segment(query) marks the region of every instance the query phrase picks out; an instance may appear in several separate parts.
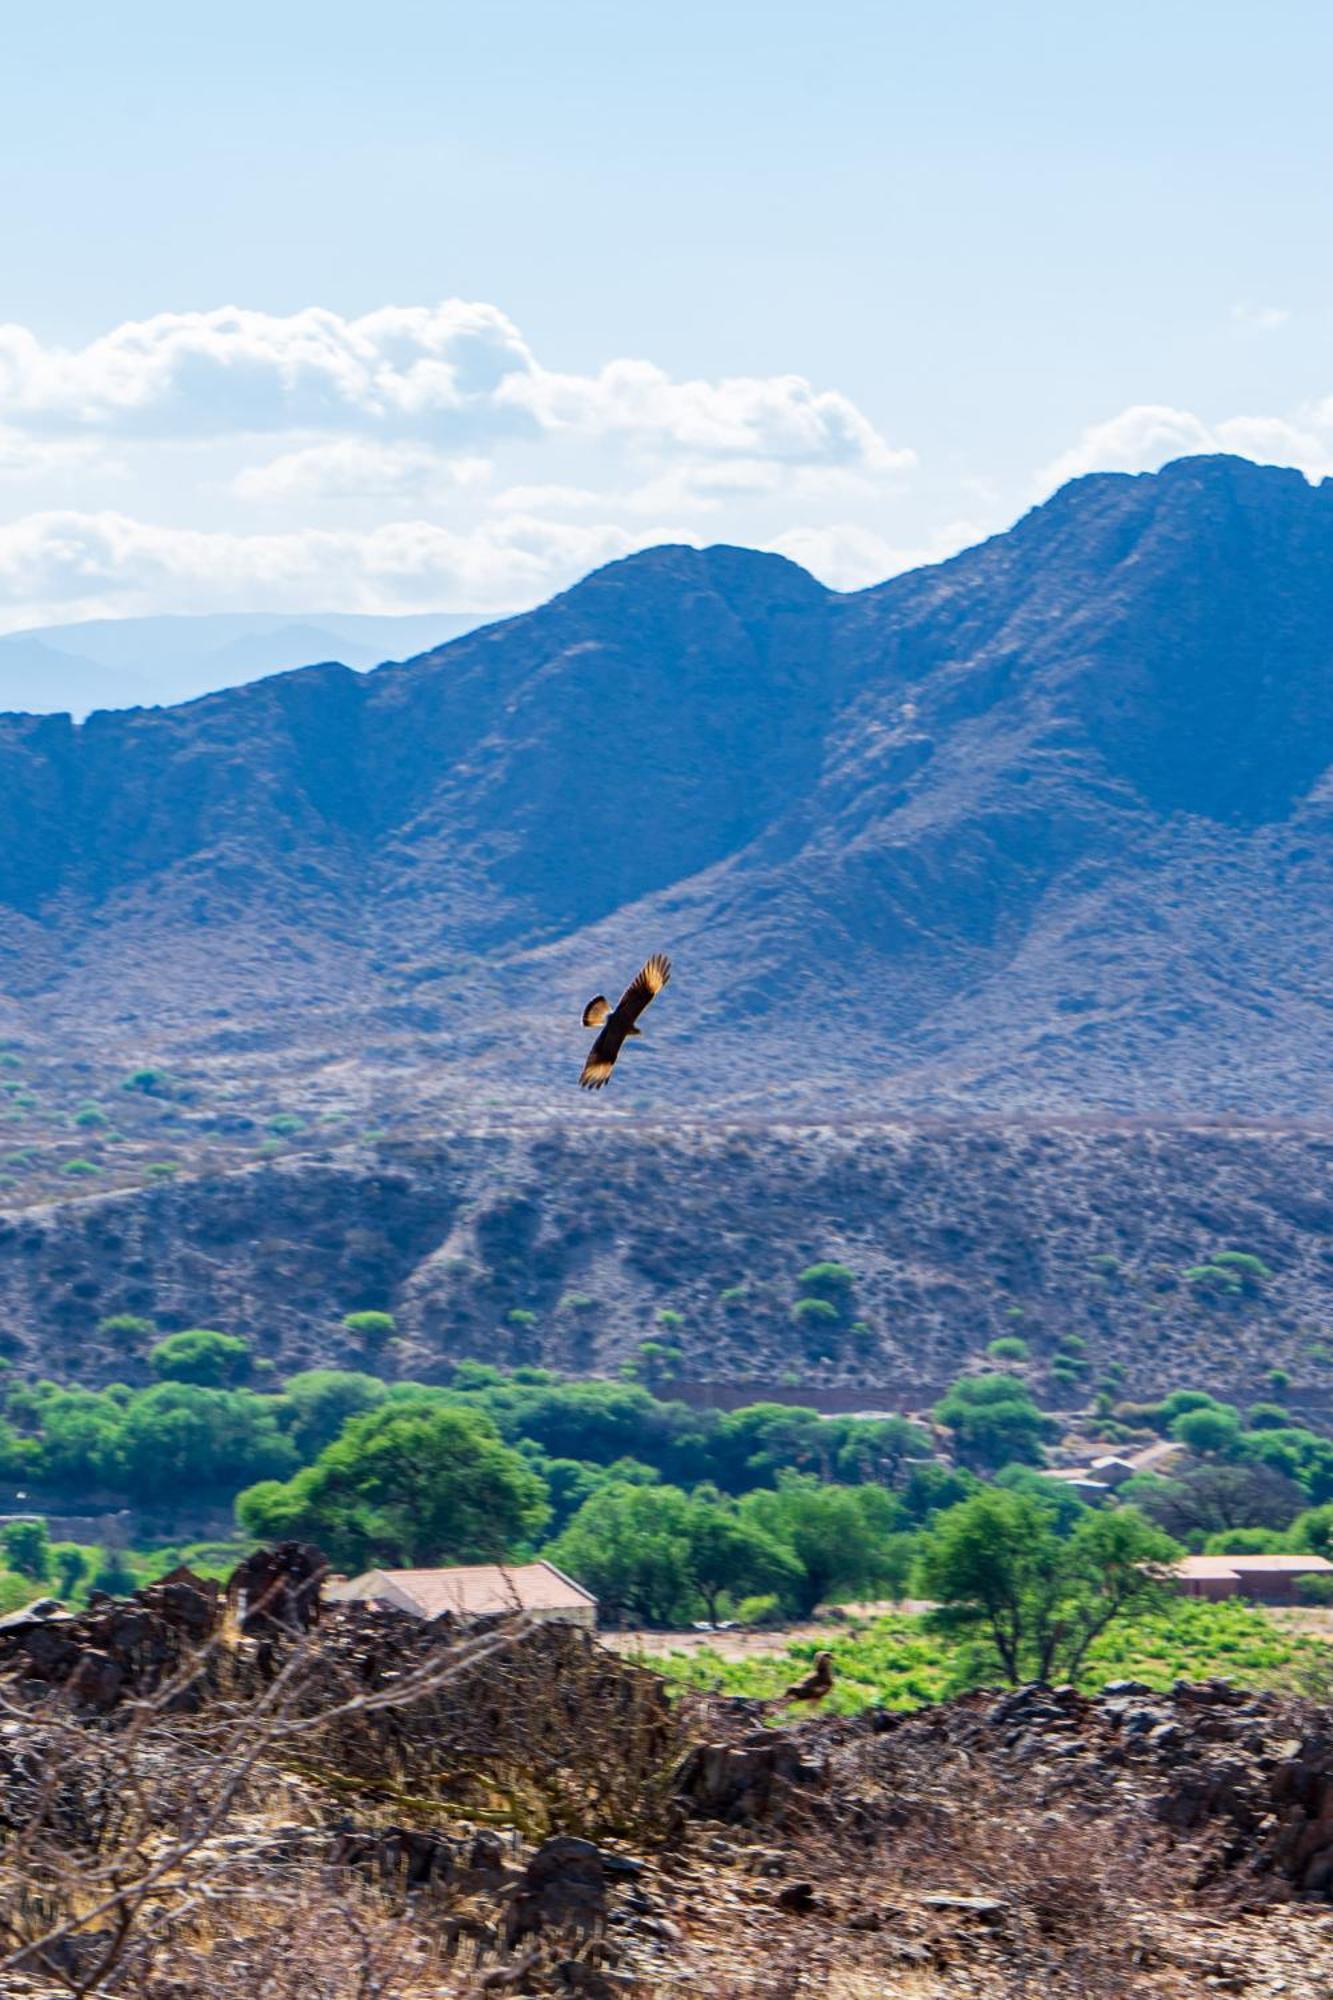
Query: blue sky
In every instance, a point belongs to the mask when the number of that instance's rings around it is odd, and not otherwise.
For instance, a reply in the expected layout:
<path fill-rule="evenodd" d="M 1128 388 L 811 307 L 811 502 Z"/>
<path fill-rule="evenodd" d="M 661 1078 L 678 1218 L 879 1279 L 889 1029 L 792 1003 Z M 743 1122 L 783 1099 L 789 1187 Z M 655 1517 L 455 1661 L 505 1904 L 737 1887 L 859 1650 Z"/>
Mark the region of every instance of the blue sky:
<path fill-rule="evenodd" d="M 1063 475 L 1216 448 L 1333 471 L 1333 304 L 1328 273 L 1332 12 L 1315 4 L 1122 6 L 823 4 L 486 0 L 486 5 L 236 3 L 223 10 L 68 4 L 8 10 L 0 172 L 0 629 L 81 616 L 200 609 L 491 610 L 536 600 L 595 563 L 661 536 L 776 546 L 849 588 L 1003 526 Z"/>

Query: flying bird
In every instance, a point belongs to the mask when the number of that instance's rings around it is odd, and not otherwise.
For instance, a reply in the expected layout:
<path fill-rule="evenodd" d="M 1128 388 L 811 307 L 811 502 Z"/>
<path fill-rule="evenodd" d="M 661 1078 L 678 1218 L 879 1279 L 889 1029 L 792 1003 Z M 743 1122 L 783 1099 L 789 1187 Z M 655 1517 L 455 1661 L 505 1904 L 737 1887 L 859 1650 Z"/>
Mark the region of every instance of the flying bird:
<path fill-rule="evenodd" d="M 584 1027 L 601 1028 L 584 1063 L 580 1078 L 581 1087 L 599 1090 L 607 1083 L 625 1039 L 642 1033 L 637 1024 L 638 1017 L 666 984 L 670 975 L 670 961 L 664 954 L 656 954 L 649 958 L 612 1011 L 605 996 L 597 995 L 583 1010 L 582 1020 Z"/>
<path fill-rule="evenodd" d="M 826 1698 L 833 1686 L 833 1676 L 832 1653 L 820 1650 L 815 1656 L 814 1669 L 810 1675 L 785 1689 L 780 1699 L 784 1701 L 802 1701 L 817 1704 Z"/>

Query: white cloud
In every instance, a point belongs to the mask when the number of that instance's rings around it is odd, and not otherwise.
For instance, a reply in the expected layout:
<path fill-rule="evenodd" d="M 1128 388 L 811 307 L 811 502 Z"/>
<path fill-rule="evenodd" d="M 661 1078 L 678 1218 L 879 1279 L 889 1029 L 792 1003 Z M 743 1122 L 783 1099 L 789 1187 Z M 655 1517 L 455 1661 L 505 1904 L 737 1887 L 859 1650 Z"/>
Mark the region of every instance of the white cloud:
<path fill-rule="evenodd" d="M 972 521 L 960 520 L 947 523 L 924 543 L 914 547 L 895 544 L 889 537 L 859 524 L 844 522 L 826 526 L 792 529 L 776 537 L 766 545 L 802 565 L 832 588 L 845 591 L 865 588 L 910 569 L 943 561 L 980 539 L 985 530 Z"/>
<path fill-rule="evenodd" d="M 318 307 L 283 316 L 230 307 L 210 312 L 170 313 L 123 324 L 78 350 L 49 346 L 23 325 L 0 325 L 0 410 L 11 427 L 50 431 L 94 431 L 177 438 L 272 432 L 368 432 L 464 446 L 551 434 L 626 441 L 703 456 L 759 456 L 793 464 L 859 465 L 877 471 L 910 464 L 911 453 L 891 449 L 849 398 L 793 375 L 678 381 L 645 359 L 615 359 L 589 376 L 546 370 L 508 317 L 491 305 L 452 300 L 432 307 L 386 307 L 354 319 Z"/>
<path fill-rule="evenodd" d="M 12 625 L 88 617 L 233 608 L 300 610 L 315 604 L 329 609 L 377 611 L 460 608 L 505 610 L 565 587 L 595 566 L 656 542 L 690 540 L 688 531 L 660 524 L 633 531 L 614 523 L 564 524 L 518 514 L 459 531 L 424 520 L 396 521 L 365 532 L 311 529 L 263 534 L 212 532 L 140 522 L 120 513 L 43 512 L 0 527 L 0 596 Z"/>
<path fill-rule="evenodd" d="M 1133 405 L 1112 419 L 1086 428 L 1077 444 L 1039 472 L 1035 480 L 1039 490 L 1047 492 L 1069 480 L 1094 471 L 1142 471 L 1156 469 L 1173 458 L 1217 450 L 1214 433 L 1192 413 L 1161 405 Z"/>
<path fill-rule="evenodd" d="M 1209 424 L 1191 412 L 1162 405 L 1136 405 L 1084 431 L 1077 444 L 1039 472 L 1034 483 L 1037 493 L 1045 495 L 1068 480 L 1096 471 L 1151 471 L 1176 458 L 1203 453 L 1229 453 L 1259 462 L 1295 467 L 1314 479 L 1333 473 L 1333 397 L 1290 418 L 1270 416 L 1234 416 Z"/>
<path fill-rule="evenodd" d="M 266 503 L 335 499 L 419 499 L 484 482 L 490 471 L 489 460 L 475 457 L 452 457 L 421 444 L 346 438 L 285 453 L 263 464 L 244 469 L 232 480 L 232 490 L 242 499 Z"/>

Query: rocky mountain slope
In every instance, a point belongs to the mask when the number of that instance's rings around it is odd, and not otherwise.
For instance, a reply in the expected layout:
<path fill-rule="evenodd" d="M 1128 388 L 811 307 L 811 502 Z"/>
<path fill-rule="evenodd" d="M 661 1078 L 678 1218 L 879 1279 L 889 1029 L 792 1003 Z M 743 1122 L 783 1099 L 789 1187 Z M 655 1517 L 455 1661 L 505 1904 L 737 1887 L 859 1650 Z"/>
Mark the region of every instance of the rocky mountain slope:
<path fill-rule="evenodd" d="M 1333 742 L 1333 483 L 1220 457 L 1182 461 L 1153 476 L 1101 475 L 1075 482 L 1003 535 L 947 563 L 850 596 L 833 595 L 789 562 L 736 549 L 661 548 L 611 566 L 542 608 L 370 676 L 314 667 L 169 710 L 0 720 L 0 1032 L 34 1056 L 87 1062 L 92 1080 L 138 1060 L 171 1063 L 213 1087 L 391 1122 L 496 1108 L 613 1119 L 679 1105 L 767 1114 L 851 1101 L 857 1111 L 1108 1108 L 1323 1116 L 1329 1108 L 1329 821 Z M 676 978 L 602 1104 L 576 1098 L 582 1000 L 628 975 L 650 947 L 672 952 Z"/>
<path fill-rule="evenodd" d="M 1084 1131 L 1029 1126 L 747 1129 L 704 1120 L 692 1128 L 524 1133 L 480 1130 L 443 1140 L 346 1150 L 0 1216 L 0 1353 L 22 1371 L 104 1380 L 147 1380 L 146 1345 L 96 1331 L 110 1314 L 148 1315 L 164 1331 L 201 1323 L 247 1334 L 282 1373 L 324 1361 L 431 1379 L 462 1357 L 610 1374 L 668 1326 L 686 1379 L 789 1392 L 845 1389 L 843 1407 L 921 1405 L 998 1335 L 1022 1335 L 1043 1397 L 1080 1403 L 1115 1362 L 1128 1396 L 1202 1384 L 1246 1401 L 1268 1394 L 1268 1370 L 1285 1367 L 1297 1406 L 1316 1414 L 1333 1406 L 1333 1332 L 1326 1309 L 1333 1259 L 1330 1141 L 1258 1128 Z M 823 1258 L 843 1261 L 857 1282 L 837 1327 L 794 1315 L 801 1269 Z M 346 1312 L 367 1308 L 393 1311 L 399 1338 L 368 1353 L 339 1323 Z M 1232 1287 L 1193 1274 L 1228 1249 L 1260 1259 L 1259 1272 Z M 1072 1388 L 1049 1372 L 1058 1344 L 1072 1332 L 1085 1340 L 1084 1373 Z"/>

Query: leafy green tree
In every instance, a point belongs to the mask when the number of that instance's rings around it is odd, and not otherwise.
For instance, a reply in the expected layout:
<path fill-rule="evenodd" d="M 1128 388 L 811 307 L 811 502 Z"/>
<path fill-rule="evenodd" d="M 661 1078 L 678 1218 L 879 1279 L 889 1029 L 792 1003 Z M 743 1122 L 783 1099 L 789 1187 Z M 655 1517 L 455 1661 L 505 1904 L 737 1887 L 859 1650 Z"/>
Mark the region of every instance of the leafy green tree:
<path fill-rule="evenodd" d="M 7 1566 L 18 1574 L 37 1582 L 46 1582 L 52 1574 L 52 1554 L 48 1529 L 45 1520 L 15 1520 L 6 1524 L 0 1532 L 0 1543 Z"/>
<path fill-rule="evenodd" d="M 920 1526 L 936 1514 L 964 1500 L 980 1487 L 977 1477 L 965 1470 L 929 1461 L 910 1467 L 899 1491 L 899 1496 L 906 1522 L 911 1527 Z"/>
<path fill-rule="evenodd" d="M 1028 1359 L 1029 1349 L 1027 1341 L 1017 1336 L 1003 1336 L 987 1343 L 986 1352 L 989 1358 L 998 1362 L 1022 1362 Z"/>
<path fill-rule="evenodd" d="M 1290 1546 L 1296 1550 L 1307 1551 L 1333 1560 L 1333 1504 L 1325 1503 L 1301 1513 L 1291 1525 L 1288 1538 Z"/>
<path fill-rule="evenodd" d="M 686 1521 L 689 1573 L 704 1603 L 709 1622 L 717 1624 L 723 1593 L 738 1602 L 744 1597 L 779 1591 L 799 1593 L 802 1582 L 802 1568 L 796 1556 L 738 1514 L 734 1505 L 712 1489 L 699 1489 L 692 1498 Z"/>
<path fill-rule="evenodd" d="M 1048 1477 L 1034 1467 L 1011 1463 L 995 1475 L 993 1484 L 1000 1489 L 1030 1495 L 1048 1508 L 1056 1532 L 1063 1536 L 1071 1533 L 1088 1511 L 1087 1505 L 1068 1482 Z"/>
<path fill-rule="evenodd" d="M 792 1552 L 803 1574 L 791 1600 L 798 1615 L 809 1616 L 820 1603 L 842 1597 L 901 1594 L 911 1562 L 911 1540 L 903 1532 L 903 1510 L 894 1496 L 877 1486 L 845 1487 L 786 1472 L 773 1491 L 753 1491 L 740 1502 L 740 1517 L 772 1542 Z"/>
<path fill-rule="evenodd" d="M 1236 1454 L 1241 1438 L 1241 1424 L 1237 1413 L 1221 1406 L 1196 1408 L 1179 1416 L 1170 1424 L 1170 1435 L 1198 1457 L 1231 1457 Z"/>
<path fill-rule="evenodd" d="M 242 1338 L 214 1330 L 194 1328 L 167 1336 L 151 1349 L 148 1359 L 153 1372 L 161 1381 L 193 1384 L 202 1387 L 219 1388 L 237 1383 L 247 1371 L 250 1359 L 249 1343 Z"/>
<path fill-rule="evenodd" d="M 381 1404 L 386 1394 L 385 1385 L 375 1377 L 359 1372 L 324 1369 L 303 1371 L 288 1378 L 283 1389 L 286 1428 L 303 1462 L 309 1461 L 338 1436 L 347 1420 Z"/>
<path fill-rule="evenodd" d="M 1297 1483 L 1307 1501 L 1316 1505 L 1333 1498 L 1333 1441 L 1301 1427 L 1292 1426 L 1284 1429 L 1267 1429 L 1247 1434 L 1239 1443 L 1240 1454 L 1252 1464 L 1265 1466 Z"/>
<path fill-rule="evenodd" d="M 294 1445 L 279 1427 L 277 1400 L 242 1390 L 205 1388 L 179 1382 L 163 1382 L 132 1397 L 108 1446 L 100 1469 L 133 1498 L 152 1500 L 198 1491 L 228 1494 L 252 1480 L 281 1477 L 295 1469 L 299 1461 Z"/>
<path fill-rule="evenodd" d="M 41 1449 L 36 1440 L 21 1435 L 7 1419 L 0 1418 L 0 1479 L 17 1480 L 37 1476 L 40 1466 Z"/>
<path fill-rule="evenodd" d="M 840 1434 L 812 1409 L 776 1403 L 758 1403 L 726 1414 L 707 1443 L 710 1471 L 717 1484 L 736 1495 L 760 1485 L 771 1485 L 782 1470 L 810 1470 L 830 1479 Z"/>
<path fill-rule="evenodd" d="M 995 1470 L 1008 1463 L 1041 1464 L 1044 1442 L 1054 1434 L 1056 1426 L 1037 1408 L 1026 1385 L 1017 1378 L 1003 1373 L 960 1378 L 934 1408 L 934 1420 L 952 1431 L 959 1463 L 977 1470 Z"/>
<path fill-rule="evenodd" d="M 1285 1529 L 1299 1513 L 1304 1495 L 1301 1487 L 1284 1473 L 1263 1465 L 1213 1461 L 1199 1465 L 1176 1477 L 1140 1476 L 1125 1482 L 1119 1496 L 1137 1506 L 1143 1514 L 1176 1539 L 1195 1543 L 1207 1536 L 1239 1529 Z"/>
<path fill-rule="evenodd" d="M 939 1605 L 930 1616 L 937 1630 L 972 1633 L 987 1648 L 1010 1683 L 1075 1678 L 1091 1643 L 1114 1621 L 1159 1601 L 1162 1591 L 1160 1569 L 1177 1554 L 1176 1545 L 1132 1509 L 1090 1510 L 1068 1538 L 1059 1537 L 1049 1509 L 1033 1496 L 989 1487 L 938 1518 L 924 1543 L 919 1572 L 921 1589 Z"/>
<path fill-rule="evenodd" d="M 635 1486 L 609 1483 L 587 1500 L 558 1539 L 547 1550 L 551 1560 L 586 1586 L 598 1599 L 600 1612 L 610 1624 L 633 1622 L 662 1627 L 683 1624 L 696 1615 L 702 1601 L 692 1571 L 689 1520 L 691 1504 L 687 1495 L 675 1486 Z"/>
<path fill-rule="evenodd" d="M 834 1461 L 835 1476 L 844 1483 L 876 1482 L 889 1486 L 897 1485 L 910 1459 L 925 1457 L 929 1450 L 929 1439 L 924 1431 L 905 1417 L 894 1416 L 880 1419 L 847 1419 L 839 1426 L 840 1438 Z"/>
<path fill-rule="evenodd" d="M 269 1539 L 295 1535 L 317 1542 L 339 1567 L 359 1569 L 382 1563 L 409 1566 L 502 1559 L 541 1529 L 549 1515 L 544 1485 L 519 1453 L 506 1445 L 482 1410 L 388 1398 L 377 1408 L 351 1419 L 313 1463 L 284 1484 L 265 1481 L 239 1496 L 237 1516 L 246 1532 Z"/>
<path fill-rule="evenodd" d="M 52 1554 L 58 1593 L 63 1600 L 71 1598 L 80 1584 L 88 1574 L 89 1560 L 85 1550 L 75 1543 L 64 1542 L 52 1544 Z"/>

